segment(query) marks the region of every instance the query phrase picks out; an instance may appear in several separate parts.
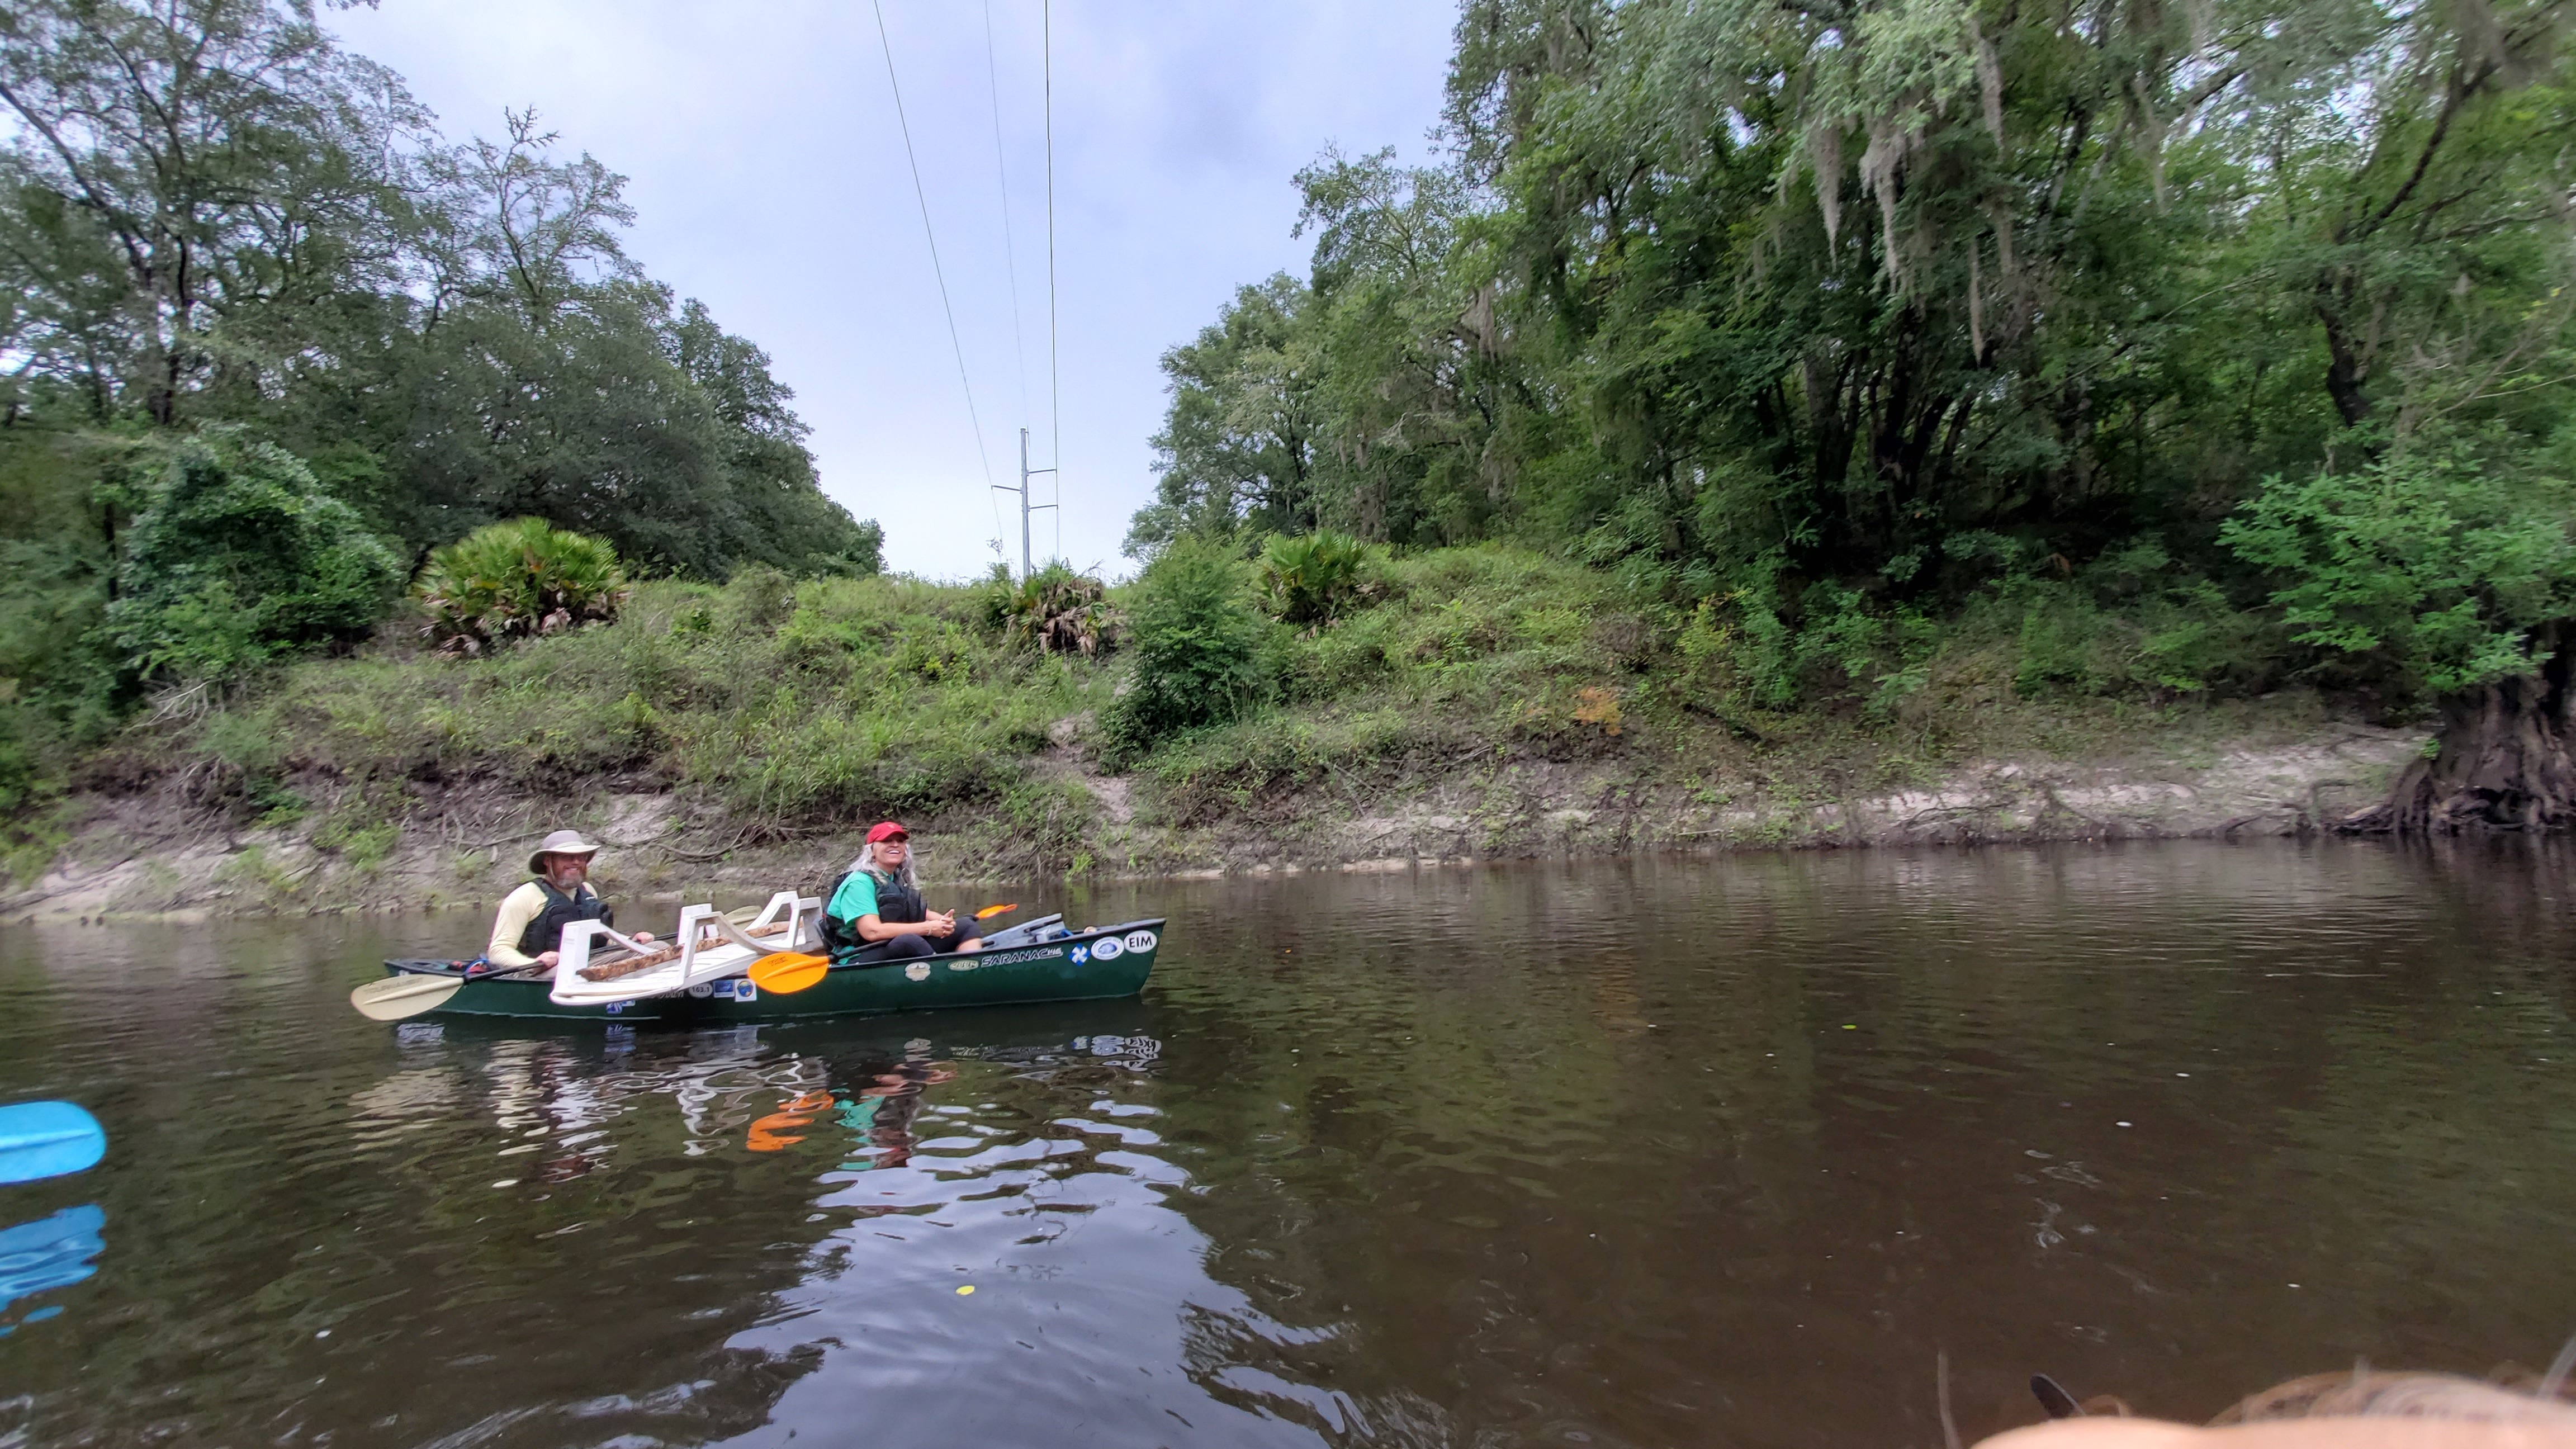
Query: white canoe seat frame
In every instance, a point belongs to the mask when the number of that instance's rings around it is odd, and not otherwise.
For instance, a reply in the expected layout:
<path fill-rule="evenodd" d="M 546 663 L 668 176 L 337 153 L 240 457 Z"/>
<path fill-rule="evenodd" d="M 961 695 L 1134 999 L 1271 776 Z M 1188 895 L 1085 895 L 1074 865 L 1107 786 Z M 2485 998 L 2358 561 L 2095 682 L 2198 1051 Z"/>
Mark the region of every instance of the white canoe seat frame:
<path fill-rule="evenodd" d="M 739 926 L 706 903 L 684 907 L 672 939 L 680 946 L 677 958 L 625 977 L 594 983 L 581 975 L 603 940 L 640 955 L 666 949 L 667 942 L 639 942 L 600 921 L 575 922 L 563 930 L 550 998 L 560 1004 L 594 1004 L 660 995 L 742 974 L 758 959 L 781 952 L 819 951 L 822 900 L 788 891 L 779 891 L 747 925 Z M 787 928 L 773 933 L 761 929 L 782 924 Z"/>

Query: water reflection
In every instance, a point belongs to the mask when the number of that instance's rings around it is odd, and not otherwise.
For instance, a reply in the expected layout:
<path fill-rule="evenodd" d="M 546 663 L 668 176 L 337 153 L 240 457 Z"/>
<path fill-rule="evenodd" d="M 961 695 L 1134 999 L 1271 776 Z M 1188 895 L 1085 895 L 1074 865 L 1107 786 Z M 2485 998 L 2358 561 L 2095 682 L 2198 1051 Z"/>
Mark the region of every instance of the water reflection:
<path fill-rule="evenodd" d="M 1199 1435 L 1229 1443 L 1311 1443 L 1308 1423 L 1354 1423 L 1342 1396 L 1264 1377 L 1245 1363 L 1239 1346 L 1315 1337 L 1275 1322 L 1205 1271 L 1214 1245 L 1171 1203 L 1200 1189 L 1164 1152 L 1154 1068 L 1163 1047 L 1150 1033 L 1090 1031 L 1056 1044 L 914 1037 L 895 1053 L 841 1048 L 828 1053 L 828 1070 L 845 1095 L 826 1146 L 846 1159 L 824 1175 L 817 1217 L 831 1225 L 798 1283 L 780 1293 L 768 1320 L 733 1343 L 772 1354 L 820 1344 L 822 1365 L 783 1394 L 769 1423 L 745 1442 L 846 1435 L 855 1424 L 896 1440 L 1163 1444 Z"/>
<path fill-rule="evenodd" d="M 2543 1361 L 2570 1327 L 2576 1269 L 2547 1248 L 2576 1228 L 2576 953 L 2555 856 L 2192 848 L 1823 856 L 1102 888 L 1078 915 L 1172 914 L 1174 945 L 1145 1001 L 696 1032 L 356 1020 L 342 997 L 374 956 L 442 951 L 454 921 L 0 933 L 0 1092 L 94 1102 L 121 1151 L 80 1183 L 13 1189 L 0 1218 L 44 1224 L 83 1207 L 115 1225 L 116 1251 L 23 1302 L 67 1311 L 1 1346 L 0 1444 L 366 1442 L 517 1446 L 851 1441 L 1336 1444 L 1938 1443 L 1930 1365 L 1946 1352 L 1968 1435 L 2031 1417 L 2030 1372 L 2183 1416 L 2352 1356 L 2478 1373 L 2504 1357 Z"/>
<path fill-rule="evenodd" d="M 56 1212 L 47 1218 L 0 1230 L 0 1335 L 8 1335 L 19 1325 L 41 1322 L 64 1312 L 59 1302 L 20 1309 L 21 1301 L 82 1282 L 96 1272 L 97 1260 L 105 1250 L 103 1239 L 105 1215 L 95 1203 Z"/>

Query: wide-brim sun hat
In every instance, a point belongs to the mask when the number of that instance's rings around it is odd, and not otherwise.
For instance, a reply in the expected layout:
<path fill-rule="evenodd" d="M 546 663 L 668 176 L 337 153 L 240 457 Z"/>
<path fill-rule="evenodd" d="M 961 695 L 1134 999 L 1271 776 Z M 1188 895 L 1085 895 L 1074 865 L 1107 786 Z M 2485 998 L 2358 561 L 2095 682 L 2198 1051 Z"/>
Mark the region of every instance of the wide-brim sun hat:
<path fill-rule="evenodd" d="M 544 875 L 542 858 L 548 854 L 590 855 L 597 853 L 602 847 L 576 830 L 556 830 L 546 836 L 528 858 L 528 870 L 533 875 Z"/>

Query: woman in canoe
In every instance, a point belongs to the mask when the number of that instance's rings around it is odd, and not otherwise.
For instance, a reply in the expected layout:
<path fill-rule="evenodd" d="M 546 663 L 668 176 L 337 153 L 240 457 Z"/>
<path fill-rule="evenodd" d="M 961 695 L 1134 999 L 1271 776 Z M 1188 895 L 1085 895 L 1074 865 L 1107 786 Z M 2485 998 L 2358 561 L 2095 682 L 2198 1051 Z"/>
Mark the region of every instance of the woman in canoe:
<path fill-rule="evenodd" d="M 577 921 L 598 920 L 613 924 L 613 911 L 586 881 L 591 860 L 600 847 L 576 831 L 562 829 L 548 834 L 527 862 L 532 879 L 505 897 L 498 910 L 484 958 L 497 968 L 556 967 L 563 930 Z M 650 943 L 652 935 L 638 932 L 632 939 Z"/>
<path fill-rule="evenodd" d="M 970 913 L 927 911 L 909 853 L 908 832 L 898 823 L 887 820 L 870 828 L 863 851 L 829 889 L 821 928 L 827 950 L 836 964 L 868 964 L 923 957 L 942 952 L 970 952 L 982 949 L 981 929 Z"/>

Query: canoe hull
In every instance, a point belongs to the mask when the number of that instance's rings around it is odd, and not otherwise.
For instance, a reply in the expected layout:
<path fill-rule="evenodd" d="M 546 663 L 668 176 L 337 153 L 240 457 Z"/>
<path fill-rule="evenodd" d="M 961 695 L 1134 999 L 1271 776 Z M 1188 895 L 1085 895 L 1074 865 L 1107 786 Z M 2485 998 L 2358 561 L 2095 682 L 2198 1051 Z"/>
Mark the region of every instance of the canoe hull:
<path fill-rule="evenodd" d="M 624 1002 L 564 1006 L 551 999 L 548 977 L 471 978 L 431 1015 L 628 1023 L 642 1022 L 717 1025 L 855 1016 L 961 1007 L 1100 1000 L 1134 996 L 1146 985 L 1158 953 L 1163 920 L 1153 919 L 1087 932 L 1036 945 L 857 966 L 834 966 L 817 985 L 792 993 L 763 992 L 742 977 Z M 387 961 L 386 974 L 461 975 L 456 962 Z"/>

